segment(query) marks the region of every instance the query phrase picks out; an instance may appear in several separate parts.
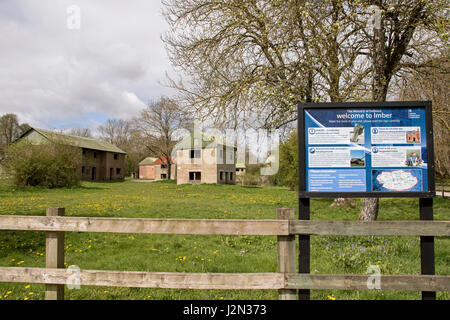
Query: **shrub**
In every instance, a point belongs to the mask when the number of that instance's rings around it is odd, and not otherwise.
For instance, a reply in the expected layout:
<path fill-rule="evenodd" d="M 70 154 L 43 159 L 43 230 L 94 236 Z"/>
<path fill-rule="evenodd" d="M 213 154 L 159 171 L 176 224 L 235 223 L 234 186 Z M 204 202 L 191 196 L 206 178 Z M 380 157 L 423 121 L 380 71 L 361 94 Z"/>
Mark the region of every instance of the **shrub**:
<path fill-rule="evenodd" d="M 79 185 L 80 179 L 77 173 L 77 169 L 81 160 L 81 153 L 79 149 L 59 143 L 45 143 L 38 145 L 34 145 L 25 140 L 23 140 L 9 146 L 6 151 L 4 160 L 2 162 L 3 166 L 13 180 L 14 185 L 19 186 L 41 186 L 49 188 Z"/>
<path fill-rule="evenodd" d="M 280 153 L 279 166 L 279 170 L 276 175 L 270 176 L 271 182 L 276 185 L 281 185 L 290 187 L 292 190 L 298 188 L 298 142 L 297 131 L 292 131 L 287 140 L 280 145 L 279 155 Z"/>

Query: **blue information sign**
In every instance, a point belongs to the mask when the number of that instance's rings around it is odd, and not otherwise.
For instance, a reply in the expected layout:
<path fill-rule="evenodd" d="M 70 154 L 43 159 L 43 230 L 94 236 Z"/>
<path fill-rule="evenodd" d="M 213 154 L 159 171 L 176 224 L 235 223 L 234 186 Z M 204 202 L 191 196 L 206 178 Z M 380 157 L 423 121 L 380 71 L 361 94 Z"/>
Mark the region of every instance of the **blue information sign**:
<path fill-rule="evenodd" d="M 428 179 L 428 164 L 426 120 L 426 107 L 382 107 L 354 108 L 350 107 L 346 108 L 304 108 L 304 123 L 306 192 L 429 192 Z"/>

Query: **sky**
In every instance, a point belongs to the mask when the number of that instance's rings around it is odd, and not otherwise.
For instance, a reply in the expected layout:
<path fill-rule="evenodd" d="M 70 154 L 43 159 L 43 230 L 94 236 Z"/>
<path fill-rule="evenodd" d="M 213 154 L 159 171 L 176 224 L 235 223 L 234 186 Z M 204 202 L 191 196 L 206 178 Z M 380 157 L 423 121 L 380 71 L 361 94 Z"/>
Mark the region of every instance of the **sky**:
<path fill-rule="evenodd" d="M 7 113 L 14 113 L 18 115 L 20 123 L 27 123 L 38 128 L 64 130 L 76 127 L 87 127 L 94 131 L 98 126 L 110 118 L 130 119 L 138 114 L 150 100 L 156 99 L 162 95 L 172 95 L 172 91 L 159 83 L 164 82 L 165 73 L 173 74 L 160 35 L 168 30 L 168 26 L 161 14 L 162 6 L 159 0 L 80 0 L 38 0 L 0 0 L 0 115 Z"/>

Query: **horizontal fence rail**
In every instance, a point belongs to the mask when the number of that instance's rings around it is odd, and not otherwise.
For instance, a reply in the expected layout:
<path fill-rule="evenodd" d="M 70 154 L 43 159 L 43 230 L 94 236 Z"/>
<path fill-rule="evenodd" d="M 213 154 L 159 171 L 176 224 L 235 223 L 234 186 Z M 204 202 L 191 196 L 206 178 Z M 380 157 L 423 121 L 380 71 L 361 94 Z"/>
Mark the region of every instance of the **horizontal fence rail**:
<path fill-rule="evenodd" d="M 98 218 L 76 217 L 65 217 L 65 208 L 48 208 L 45 216 L 24 216 L 6 215 L 0 216 L 0 230 L 23 230 L 46 231 L 46 268 L 0 267 L 0 282 L 42 283 L 46 285 L 46 299 L 64 299 L 64 285 L 79 285 L 154 288 L 198 289 L 242 289 L 253 290 L 272 289 L 279 290 L 279 299 L 296 300 L 296 289 L 314 289 L 371 290 L 368 282 L 374 275 L 340 274 L 296 274 L 296 250 L 295 235 L 400 236 L 450 236 L 450 221 L 338 221 L 294 220 L 294 209 L 283 208 L 277 210 L 277 220 L 183 219 Z M 64 232 L 96 232 L 119 233 L 164 234 L 221 235 L 261 235 L 278 236 L 278 272 L 268 273 L 187 273 L 87 270 L 64 268 Z M 450 291 L 450 275 L 378 275 L 382 290 Z"/>
<path fill-rule="evenodd" d="M 88 232 L 163 234 L 230 235 L 289 235 L 289 224 L 288 220 L 284 221 L 276 220 L 232 220 L 210 219 L 155 219 L 123 218 L 102 218 L 68 217 L 28 216 L 14 216 L 0 216 L 0 230 L 24 230 L 47 231 Z"/>
<path fill-rule="evenodd" d="M 35 268 L 0 267 L 0 282 L 14 282 L 69 285 L 105 286 L 118 287 L 156 288 L 175 289 L 216 289 L 225 290 L 240 289 L 251 290 L 274 289 L 311 289 L 370 290 L 366 284 L 371 275 L 320 274 L 268 273 L 187 273 L 153 272 L 119 271 Z M 448 291 L 450 287 L 450 277 L 435 275 L 380 275 L 381 290 L 428 291 Z"/>
<path fill-rule="evenodd" d="M 146 234 L 173 234 L 222 235 L 292 235 L 300 234 L 321 235 L 346 235 L 351 236 L 355 235 L 374 236 L 450 236 L 450 221 L 343 221 L 311 220 L 246 220 L 218 219 L 157 219 L 123 218 L 101 218 L 46 216 L 26 216 L 2 215 L 0 219 L 0 230 L 58 231 L 73 232 L 137 233 Z"/>

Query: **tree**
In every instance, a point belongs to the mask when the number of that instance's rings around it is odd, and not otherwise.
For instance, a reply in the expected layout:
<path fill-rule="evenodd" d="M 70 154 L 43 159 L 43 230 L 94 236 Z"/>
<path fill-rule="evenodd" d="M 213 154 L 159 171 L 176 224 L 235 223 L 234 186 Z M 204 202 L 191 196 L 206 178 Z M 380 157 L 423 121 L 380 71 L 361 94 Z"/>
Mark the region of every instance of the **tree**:
<path fill-rule="evenodd" d="M 88 128 L 77 127 L 70 130 L 69 134 L 72 135 L 89 138 L 93 138 L 93 136 L 90 129 Z"/>
<path fill-rule="evenodd" d="M 296 119 L 296 103 L 304 101 L 341 101 L 349 99 L 356 99 L 364 93 L 371 66 L 364 59 L 367 54 L 367 43 L 361 40 L 363 26 L 357 19 L 358 7 L 351 1 L 328 0 L 324 1 L 235 0 L 224 2 L 211 2 L 203 0 L 182 1 L 168 0 L 162 2 L 166 5 L 165 15 L 173 31 L 163 36 L 172 64 L 193 79 L 187 84 L 169 79 L 169 85 L 179 90 L 182 103 L 201 116 L 213 116 L 217 124 L 223 125 L 250 119 L 259 119 L 260 125 L 266 128 L 278 128 Z"/>
<path fill-rule="evenodd" d="M 169 79 L 169 85 L 179 90 L 182 103 L 202 117 L 213 115 L 217 123 L 226 124 L 248 118 L 259 118 L 263 127 L 278 127 L 296 119 L 296 103 L 304 101 L 337 101 L 362 100 L 385 101 L 393 78 L 399 76 L 401 70 L 417 56 L 416 47 L 430 45 L 432 37 L 423 37 L 418 46 L 413 47 L 410 42 L 414 35 L 434 34 L 436 21 L 441 21 L 445 1 L 401 0 L 350 1 L 338 0 L 312 1 L 292 0 L 288 1 L 274 0 L 233 0 L 222 2 L 199 0 L 176 1 L 166 0 L 164 13 L 173 30 L 163 37 L 173 66 L 188 75 L 191 80 L 187 85 L 180 81 Z M 364 199 L 360 219 L 373 221 L 377 217 L 378 199 Z M 374 6 L 380 10 L 375 10 L 375 28 L 372 33 L 368 28 Z"/>
<path fill-rule="evenodd" d="M 7 147 L 10 144 L 22 134 L 31 127 L 27 124 L 19 124 L 18 118 L 16 114 L 9 113 L 4 115 L 0 119 L 0 157 L 3 155 L 4 151 Z"/>
<path fill-rule="evenodd" d="M 106 123 L 98 127 L 98 130 L 100 134 L 100 139 L 116 145 L 127 153 L 126 160 L 126 165 L 127 173 L 136 172 L 138 171 L 138 164 L 146 154 L 146 149 L 142 142 L 142 135 L 134 126 L 132 120 L 114 119 L 108 119 Z"/>
<path fill-rule="evenodd" d="M 134 119 L 134 123 L 135 127 L 140 133 L 142 144 L 146 147 L 149 152 L 158 157 L 163 157 L 167 160 L 168 170 L 168 176 L 171 177 L 171 166 L 172 160 L 171 153 L 176 144 L 176 138 L 174 135 L 178 129 L 182 128 L 186 124 L 186 120 L 185 116 L 176 103 L 172 100 L 162 96 L 160 99 L 150 102 L 147 108 L 141 111 L 140 115 Z"/>
<path fill-rule="evenodd" d="M 450 177 L 450 105 L 448 89 L 450 84 L 450 66 L 449 49 L 443 51 L 441 56 L 430 59 L 419 65 L 414 66 L 408 73 L 403 76 L 401 80 L 397 85 L 397 94 L 401 100 L 430 100 L 433 104 L 433 120 L 435 172 L 438 177 L 445 178 Z"/>
<path fill-rule="evenodd" d="M 274 176 L 270 176 L 270 181 L 275 184 L 287 186 L 291 188 L 291 190 L 297 189 L 298 185 L 298 137 L 297 130 L 293 130 L 288 136 L 287 140 L 283 142 L 280 146 L 279 155 L 279 168 L 283 169 L 278 171 Z"/>
<path fill-rule="evenodd" d="M 131 127 L 130 122 L 122 119 L 108 119 L 106 123 L 98 127 L 99 134 L 101 139 L 115 145 L 120 148 L 125 150 L 129 142 L 131 135 L 132 128 Z"/>
<path fill-rule="evenodd" d="M 5 157 L 2 164 L 11 176 L 15 186 L 40 186 L 49 188 L 77 186 L 81 180 L 76 169 L 80 167 L 81 161 L 81 154 L 77 148 L 66 145 L 63 140 L 59 141 L 44 143 L 35 146 L 26 140 L 20 140 L 9 145 L 5 153 Z"/>
<path fill-rule="evenodd" d="M 375 0 L 367 2 L 379 9 L 378 14 L 378 20 L 374 27 L 372 36 L 368 35 L 372 45 L 372 63 L 373 67 L 372 88 L 372 100 L 379 102 L 386 101 L 391 81 L 407 64 L 411 64 L 413 60 L 416 56 L 413 38 L 415 34 L 419 33 L 418 36 L 427 40 L 420 44 L 423 46 L 431 46 L 430 37 L 424 37 L 420 35 L 435 34 L 439 40 L 439 36 L 436 33 L 435 23 L 441 19 L 440 14 L 445 5 L 442 1 L 425 1 L 421 0 L 407 1 L 394 1 Z M 375 198 L 365 198 L 362 207 L 360 214 L 360 220 L 365 220 L 372 221 L 377 219 L 379 204 L 379 199 Z"/>

